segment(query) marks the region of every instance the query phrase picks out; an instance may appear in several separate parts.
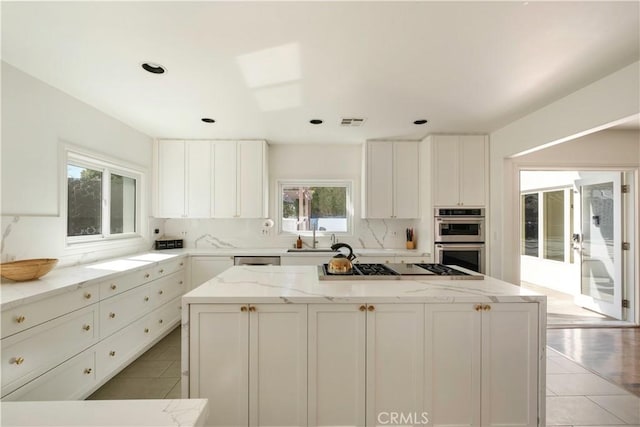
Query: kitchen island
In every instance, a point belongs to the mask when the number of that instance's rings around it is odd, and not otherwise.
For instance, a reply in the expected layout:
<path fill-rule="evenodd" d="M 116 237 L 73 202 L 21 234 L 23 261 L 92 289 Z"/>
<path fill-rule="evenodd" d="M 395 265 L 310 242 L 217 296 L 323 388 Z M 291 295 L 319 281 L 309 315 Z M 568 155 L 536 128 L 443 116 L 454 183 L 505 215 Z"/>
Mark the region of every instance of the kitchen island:
<path fill-rule="evenodd" d="M 240 266 L 232 268 L 183 296 L 183 382 L 183 397 L 210 399 L 210 425 L 407 425 L 544 426 L 546 297 L 490 277 L 480 280 L 456 280 L 444 279 L 319 281 L 316 266 Z"/>

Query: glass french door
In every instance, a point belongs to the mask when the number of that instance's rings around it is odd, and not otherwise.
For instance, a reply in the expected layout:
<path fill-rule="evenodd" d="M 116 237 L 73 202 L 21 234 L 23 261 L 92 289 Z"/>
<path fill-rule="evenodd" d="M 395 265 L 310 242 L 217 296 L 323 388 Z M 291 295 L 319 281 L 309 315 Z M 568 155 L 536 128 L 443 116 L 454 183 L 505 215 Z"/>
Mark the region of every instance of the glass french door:
<path fill-rule="evenodd" d="M 581 293 L 575 299 L 576 304 L 605 315 L 622 320 L 622 275 L 623 269 L 622 246 L 622 220 L 621 173 L 603 173 L 600 178 L 591 178 L 575 181 L 580 193 L 580 225 L 581 229 L 580 252 Z"/>

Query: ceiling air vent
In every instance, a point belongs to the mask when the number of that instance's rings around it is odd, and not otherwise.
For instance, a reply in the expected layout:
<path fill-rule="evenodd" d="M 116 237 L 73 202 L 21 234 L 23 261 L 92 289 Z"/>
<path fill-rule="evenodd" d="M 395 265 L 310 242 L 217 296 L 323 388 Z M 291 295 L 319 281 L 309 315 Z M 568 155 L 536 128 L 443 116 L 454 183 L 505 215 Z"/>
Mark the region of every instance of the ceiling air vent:
<path fill-rule="evenodd" d="M 361 118 L 342 118 L 341 121 L 341 126 L 350 127 L 359 127 L 363 125 L 366 120 L 367 119 Z"/>

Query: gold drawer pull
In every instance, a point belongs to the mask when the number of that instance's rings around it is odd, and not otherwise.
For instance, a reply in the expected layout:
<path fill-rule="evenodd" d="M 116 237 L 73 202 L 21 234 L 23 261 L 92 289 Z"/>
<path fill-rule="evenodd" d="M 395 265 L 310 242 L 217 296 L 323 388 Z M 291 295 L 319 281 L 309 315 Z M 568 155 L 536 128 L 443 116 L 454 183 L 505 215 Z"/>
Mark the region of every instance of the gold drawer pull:
<path fill-rule="evenodd" d="M 248 308 L 245 306 L 241 306 L 240 311 L 243 312 L 247 312 Z"/>
<path fill-rule="evenodd" d="M 160 274 L 164 273 L 164 269 L 160 269 L 159 272 Z"/>
<path fill-rule="evenodd" d="M 179 284 L 182 285 L 183 283 L 182 279 L 180 282 L 179 280 Z"/>
<path fill-rule="evenodd" d="M 163 294 L 163 290 L 161 290 L 158 292 L 160 296 L 161 295 Z"/>
<path fill-rule="evenodd" d="M 109 314 L 109 318 L 113 319 L 114 318 L 116 317 L 116 314 L 112 312 Z"/>
<path fill-rule="evenodd" d="M 180 262 L 179 266 L 180 264 L 180 267 L 184 266 L 184 262 Z"/>
<path fill-rule="evenodd" d="M 249 306 L 249 311 L 251 312 L 255 312 L 257 310 L 255 306 Z"/>
<path fill-rule="evenodd" d="M 145 274 L 144 278 L 149 278 L 150 276 L 150 274 L 148 273 L 146 274 Z"/>
<path fill-rule="evenodd" d="M 375 306 L 371 305 L 370 305 L 367 307 L 368 311 L 372 312 L 375 311 Z"/>
<path fill-rule="evenodd" d="M 86 373 L 87 375 L 92 373 L 92 368 L 86 368 L 84 371 L 85 375 Z"/>
<path fill-rule="evenodd" d="M 91 293 L 88 292 L 84 294 L 84 298 L 86 299 L 90 299 L 92 297 Z"/>
<path fill-rule="evenodd" d="M 114 351 L 110 351 L 109 354 L 112 358 L 113 357 L 116 355 L 116 352 Z"/>
<path fill-rule="evenodd" d="M 149 333 L 151 331 L 147 328 L 145 328 L 144 331 L 145 333 Z"/>
<path fill-rule="evenodd" d="M 110 289 L 114 290 L 118 289 L 117 288 L 116 284 L 111 284 L 110 287 Z"/>
<path fill-rule="evenodd" d="M 11 359 L 10 363 L 13 364 L 20 365 L 24 362 L 24 358 L 22 357 L 18 357 Z"/>
<path fill-rule="evenodd" d="M 145 302 L 149 301 L 149 297 L 147 296 L 145 296 L 144 300 Z"/>
<path fill-rule="evenodd" d="M 366 311 L 366 307 L 365 305 L 361 305 L 359 308 L 360 311 L 362 312 Z"/>
<path fill-rule="evenodd" d="M 91 327 L 89 324 L 85 324 L 83 327 L 83 330 L 88 331 L 92 328 Z"/>
<path fill-rule="evenodd" d="M 489 311 L 491 310 L 491 306 L 489 305 L 485 305 L 481 308 L 485 311 Z"/>
<path fill-rule="evenodd" d="M 19 315 L 18 317 L 17 315 L 15 319 L 16 323 L 23 323 L 26 319 L 27 318 L 23 315 Z"/>
<path fill-rule="evenodd" d="M 159 322 L 161 325 L 163 323 L 163 319 L 160 319 Z"/>
<path fill-rule="evenodd" d="M 480 304 L 478 304 L 474 306 L 475 311 L 479 311 L 478 312 L 482 310 L 483 308 L 484 307 Z"/>

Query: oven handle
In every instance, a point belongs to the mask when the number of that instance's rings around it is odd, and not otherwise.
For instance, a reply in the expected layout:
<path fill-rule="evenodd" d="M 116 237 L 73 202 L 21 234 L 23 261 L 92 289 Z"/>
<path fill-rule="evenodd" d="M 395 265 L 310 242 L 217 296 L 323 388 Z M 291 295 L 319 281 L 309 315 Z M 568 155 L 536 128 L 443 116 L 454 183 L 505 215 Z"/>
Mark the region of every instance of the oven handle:
<path fill-rule="evenodd" d="M 471 250 L 475 249 L 484 250 L 486 245 L 483 243 L 468 243 L 464 244 L 452 243 L 435 243 L 435 247 L 439 248 L 456 249 L 471 249 Z"/>
<path fill-rule="evenodd" d="M 442 222 L 461 223 L 465 223 L 482 224 L 484 221 L 484 219 L 476 218 L 459 218 L 441 217 L 437 217 L 435 221 Z"/>

